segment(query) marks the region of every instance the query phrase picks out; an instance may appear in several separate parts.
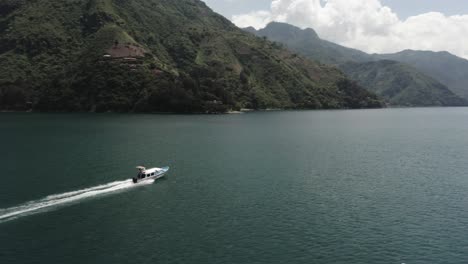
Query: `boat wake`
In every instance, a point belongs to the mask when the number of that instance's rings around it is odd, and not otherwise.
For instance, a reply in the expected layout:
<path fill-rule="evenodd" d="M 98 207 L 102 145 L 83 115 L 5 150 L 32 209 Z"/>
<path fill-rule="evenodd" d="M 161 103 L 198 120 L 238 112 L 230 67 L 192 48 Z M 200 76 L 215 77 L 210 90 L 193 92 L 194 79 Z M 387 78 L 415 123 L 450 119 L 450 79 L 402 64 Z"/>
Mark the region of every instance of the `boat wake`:
<path fill-rule="evenodd" d="M 106 184 L 84 189 L 59 194 L 51 195 L 41 199 L 24 203 L 20 205 L 4 209 L 0 209 L 0 223 L 26 216 L 56 209 L 66 205 L 72 204 L 80 201 L 84 199 L 100 196 L 144 185 L 152 184 L 155 180 L 149 180 L 135 185 L 131 180 L 126 180 L 124 181 L 117 181 Z"/>

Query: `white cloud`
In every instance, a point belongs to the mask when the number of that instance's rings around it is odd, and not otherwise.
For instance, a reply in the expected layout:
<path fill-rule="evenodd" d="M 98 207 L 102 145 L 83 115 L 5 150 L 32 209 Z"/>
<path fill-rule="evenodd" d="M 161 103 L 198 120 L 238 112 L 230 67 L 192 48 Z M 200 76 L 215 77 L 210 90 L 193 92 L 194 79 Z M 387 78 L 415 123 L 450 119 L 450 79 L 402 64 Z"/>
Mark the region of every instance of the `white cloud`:
<path fill-rule="evenodd" d="M 233 17 L 233 22 L 238 26 L 243 28 L 246 27 L 252 26 L 258 29 L 262 28 L 272 21 L 271 13 L 267 11 L 258 11 L 247 14 L 234 16 Z"/>
<path fill-rule="evenodd" d="M 273 0 L 269 11 L 260 11 L 233 16 L 232 21 L 240 27 L 252 26 L 260 29 L 271 21 L 286 22 L 303 28 L 310 27 L 316 30 L 322 38 L 347 46 L 363 50 L 372 53 L 379 53 L 394 52 L 408 49 L 442 51 L 448 51 L 461 57 L 468 58 L 468 15 L 446 16 L 442 13 L 432 12 L 410 17 L 405 20 L 400 20 L 396 14 L 388 7 L 381 4 L 380 0 Z"/>

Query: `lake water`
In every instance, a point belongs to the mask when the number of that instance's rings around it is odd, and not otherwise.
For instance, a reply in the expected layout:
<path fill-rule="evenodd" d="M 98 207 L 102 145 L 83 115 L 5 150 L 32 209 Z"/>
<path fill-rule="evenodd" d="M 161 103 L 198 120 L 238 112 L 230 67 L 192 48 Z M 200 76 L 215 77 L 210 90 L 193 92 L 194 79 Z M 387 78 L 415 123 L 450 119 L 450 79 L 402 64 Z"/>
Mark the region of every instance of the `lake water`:
<path fill-rule="evenodd" d="M 242 263 L 361 263 L 384 264 L 468 263 L 468 108 L 426 108 L 342 111 L 266 112 L 235 115 L 157 115 L 0 113 L 0 263 Z M 136 174 L 135 165 L 172 166 L 168 177 L 153 184 L 134 187 L 128 179 Z"/>

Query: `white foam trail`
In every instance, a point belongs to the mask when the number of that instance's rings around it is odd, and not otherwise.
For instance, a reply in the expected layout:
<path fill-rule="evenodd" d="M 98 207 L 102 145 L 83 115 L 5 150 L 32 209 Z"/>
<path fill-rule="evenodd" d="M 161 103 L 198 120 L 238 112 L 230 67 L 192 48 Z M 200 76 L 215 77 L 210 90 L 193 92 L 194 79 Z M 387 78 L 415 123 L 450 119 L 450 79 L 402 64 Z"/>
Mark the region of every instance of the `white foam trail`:
<path fill-rule="evenodd" d="M 98 196 L 143 185 L 152 184 L 155 180 L 149 180 L 136 184 L 133 183 L 131 179 L 124 181 L 119 181 L 80 190 L 63 193 L 62 194 L 50 195 L 42 199 L 28 202 L 17 206 L 4 209 L 0 209 L 0 222 L 12 220 L 21 217 L 49 210 L 84 199 Z"/>

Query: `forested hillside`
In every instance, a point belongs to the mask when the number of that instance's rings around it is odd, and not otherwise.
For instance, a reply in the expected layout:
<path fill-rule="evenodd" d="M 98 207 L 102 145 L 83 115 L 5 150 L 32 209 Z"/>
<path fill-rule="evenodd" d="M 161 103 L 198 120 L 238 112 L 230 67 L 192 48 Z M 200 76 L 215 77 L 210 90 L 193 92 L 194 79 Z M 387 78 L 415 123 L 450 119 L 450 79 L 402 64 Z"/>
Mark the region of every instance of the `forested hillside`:
<path fill-rule="evenodd" d="M 237 28 L 228 20 L 213 12 L 202 1 L 194 0 L 4 0 L 0 2 L 0 110 L 68 111 L 217 112 L 243 108 L 261 109 L 266 108 L 350 108 L 379 107 L 381 103 L 374 94 L 368 92 L 349 80 L 336 68 L 319 64 L 292 53 L 282 46 L 247 33 Z"/>
<path fill-rule="evenodd" d="M 301 55 L 328 65 L 336 66 L 346 73 L 351 78 L 368 90 L 386 99 L 387 103 L 394 106 L 457 106 L 468 105 L 468 101 L 462 97 L 467 90 L 464 85 L 468 80 L 464 81 L 468 67 L 457 67 L 463 60 L 458 60 L 458 64 L 454 64 L 452 57 L 450 67 L 444 62 L 448 60 L 428 59 L 424 52 L 406 52 L 394 54 L 382 55 L 375 54 L 371 55 L 358 50 L 349 48 L 321 39 L 313 29 L 302 29 L 288 24 L 272 22 L 263 29 L 257 30 L 250 28 L 244 29 L 248 32 L 283 44 Z M 451 83 L 450 88 L 442 83 Z M 446 69 L 442 69 L 442 65 L 447 65 Z"/>

